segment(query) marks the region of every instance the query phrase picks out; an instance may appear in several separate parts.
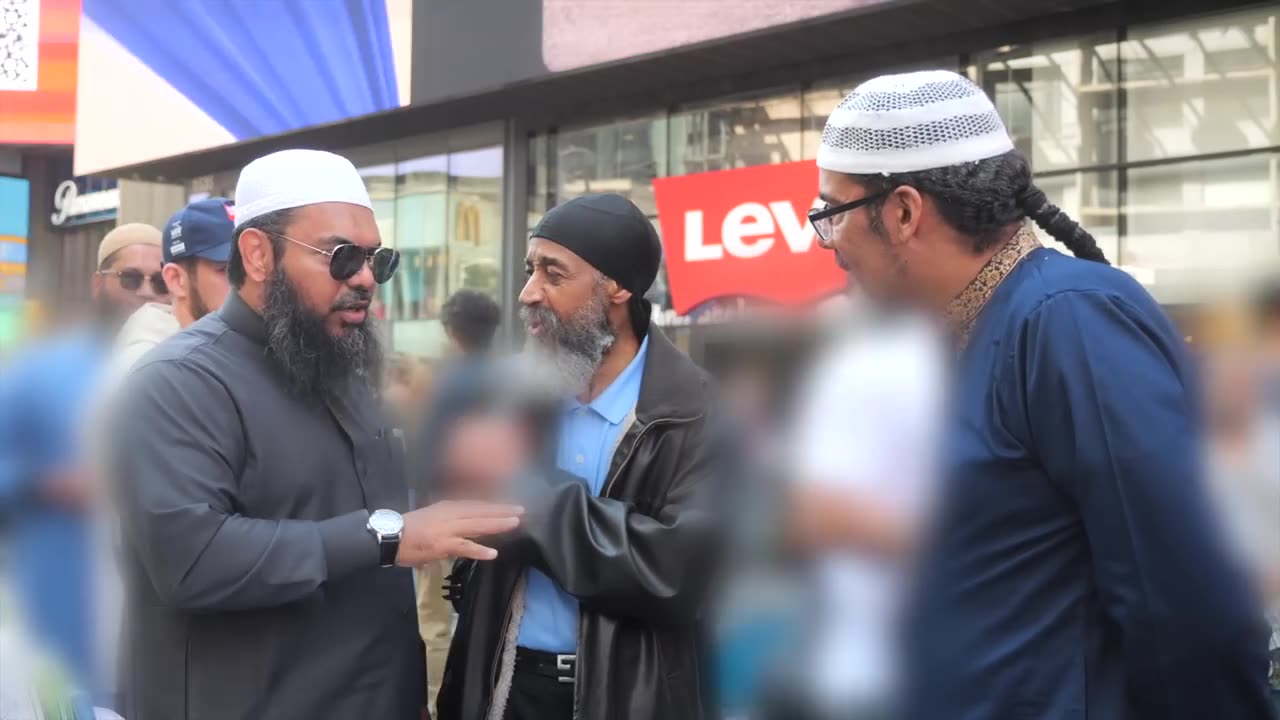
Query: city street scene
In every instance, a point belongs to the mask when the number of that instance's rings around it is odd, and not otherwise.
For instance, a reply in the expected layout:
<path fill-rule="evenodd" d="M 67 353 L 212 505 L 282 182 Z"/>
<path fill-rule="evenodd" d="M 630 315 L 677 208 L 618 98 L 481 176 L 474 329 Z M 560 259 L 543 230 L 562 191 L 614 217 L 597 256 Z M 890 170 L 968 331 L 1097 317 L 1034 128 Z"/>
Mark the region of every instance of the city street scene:
<path fill-rule="evenodd" d="M 1280 0 L 0 0 L 0 720 L 1280 720 Z"/>

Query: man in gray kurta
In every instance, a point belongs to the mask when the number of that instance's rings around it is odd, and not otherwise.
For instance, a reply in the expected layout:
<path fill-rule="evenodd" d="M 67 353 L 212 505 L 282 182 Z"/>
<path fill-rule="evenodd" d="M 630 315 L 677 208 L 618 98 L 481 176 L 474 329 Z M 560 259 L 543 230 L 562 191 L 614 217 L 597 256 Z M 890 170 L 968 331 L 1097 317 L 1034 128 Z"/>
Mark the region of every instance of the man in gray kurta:
<path fill-rule="evenodd" d="M 365 188 L 352 164 L 331 153 L 294 150 L 265 156 L 246 167 L 237 186 L 236 239 L 227 271 L 234 290 L 223 307 L 149 352 L 126 381 L 115 415 L 112 463 L 122 525 L 122 561 L 128 593 L 125 678 L 130 720 L 311 720 L 324 717 L 417 720 L 425 715 L 424 656 L 417 629 L 411 567 L 458 555 L 486 560 L 496 553 L 467 539 L 514 529 L 520 509 L 497 505 L 442 503 L 409 513 L 401 432 L 383 424 L 376 395 L 382 355 L 367 309 L 376 286 L 394 274 L 399 254 L 382 246 Z"/>

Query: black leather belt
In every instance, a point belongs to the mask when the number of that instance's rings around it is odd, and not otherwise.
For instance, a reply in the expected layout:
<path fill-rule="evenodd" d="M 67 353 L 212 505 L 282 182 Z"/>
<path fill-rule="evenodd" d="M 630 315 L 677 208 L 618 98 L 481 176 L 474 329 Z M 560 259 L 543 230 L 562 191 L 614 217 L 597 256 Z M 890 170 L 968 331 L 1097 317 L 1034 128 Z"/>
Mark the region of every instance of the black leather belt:
<path fill-rule="evenodd" d="M 525 672 L 530 672 L 566 683 L 574 683 L 576 678 L 576 654 L 558 654 L 521 647 L 516 648 L 516 671 Z"/>

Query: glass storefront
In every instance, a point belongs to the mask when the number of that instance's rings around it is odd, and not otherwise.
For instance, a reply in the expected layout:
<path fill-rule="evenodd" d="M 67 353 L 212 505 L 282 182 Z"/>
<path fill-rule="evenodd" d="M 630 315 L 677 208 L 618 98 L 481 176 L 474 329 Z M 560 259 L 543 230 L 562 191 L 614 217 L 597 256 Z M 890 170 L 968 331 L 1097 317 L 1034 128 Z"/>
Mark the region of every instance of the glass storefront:
<path fill-rule="evenodd" d="M 654 217 L 653 178 L 814 158 L 825 119 L 843 96 L 868 75 L 930 67 L 963 70 L 993 98 L 1019 150 L 1031 160 L 1037 182 L 1052 200 L 1091 230 L 1108 256 L 1142 282 L 1164 303 L 1195 302 L 1214 293 L 1217 279 L 1240 283 L 1242 271 L 1259 272 L 1280 266 L 1280 8 L 1272 6 L 973 52 L 965 56 L 895 68 L 878 68 L 860 76 L 746 98 L 737 98 L 586 127 L 569 127 L 529 138 L 529 229 L 548 207 L 586 192 L 620 192 Z M 667 305 L 662 279 L 650 298 Z"/>
<path fill-rule="evenodd" d="M 407 140 L 389 145 L 359 149 L 347 153 L 361 170 L 368 186 L 384 244 L 401 250 L 401 266 L 395 277 L 381 289 L 381 314 L 389 330 L 392 350 L 427 357 L 440 357 L 446 338 L 439 318 L 443 304 L 451 294 L 462 289 L 480 290 L 501 303 L 503 243 L 503 147 L 500 127 Z"/>

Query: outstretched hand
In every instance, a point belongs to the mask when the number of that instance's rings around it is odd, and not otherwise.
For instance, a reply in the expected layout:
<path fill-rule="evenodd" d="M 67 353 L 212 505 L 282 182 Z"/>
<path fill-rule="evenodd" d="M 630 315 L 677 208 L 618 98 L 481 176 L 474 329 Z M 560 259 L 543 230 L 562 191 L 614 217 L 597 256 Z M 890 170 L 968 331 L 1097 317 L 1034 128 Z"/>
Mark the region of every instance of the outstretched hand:
<path fill-rule="evenodd" d="M 497 551 L 476 542 L 472 538 L 491 536 L 510 531 L 518 527 L 523 508 L 518 506 L 480 502 L 442 501 L 403 515 L 404 527 L 396 561 L 398 565 L 412 567 L 422 565 L 449 557 L 459 557 L 477 560 L 491 560 L 497 557 Z"/>

